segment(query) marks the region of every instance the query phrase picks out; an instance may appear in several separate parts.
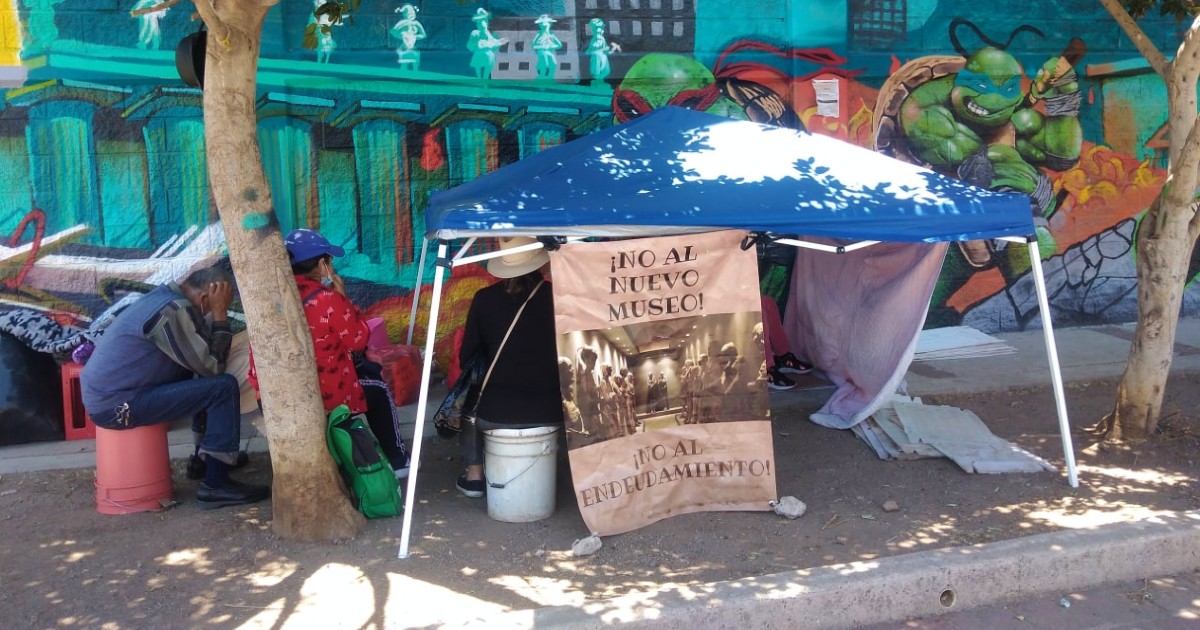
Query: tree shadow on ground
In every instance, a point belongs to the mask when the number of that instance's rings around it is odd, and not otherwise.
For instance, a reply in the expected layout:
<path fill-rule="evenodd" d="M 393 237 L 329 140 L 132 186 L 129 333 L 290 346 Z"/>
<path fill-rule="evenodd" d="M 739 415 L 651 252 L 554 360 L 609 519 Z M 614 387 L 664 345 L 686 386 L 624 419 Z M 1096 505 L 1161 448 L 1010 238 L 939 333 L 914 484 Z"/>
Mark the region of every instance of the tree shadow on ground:
<path fill-rule="evenodd" d="M 451 620 L 487 620 L 504 611 L 549 606 L 574 606 L 631 593 L 665 589 L 677 598 L 704 591 L 706 584 L 834 565 L 864 567 L 881 558 L 1167 515 L 1200 505 L 1195 485 L 1200 438 L 1200 374 L 1180 374 L 1170 381 L 1162 433 L 1145 443 L 1113 449 L 1076 430 L 1080 488 L 1070 488 L 1063 473 L 967 475 L 946 459 L 883 462 L 849 432 L 821 428 L 806 419 L 820 405 L 820 395 L 790 394 L 772 399 L 779 494 L 796 496 L 809 506 L 806 515 L 792 522 L 768 512 L 711 512 L 673 517 L 624 535 L 608 537 L 598 554 L 578 559 L 570 554 L 571 542 L 588 534 L 573 500 L 565 459 L 559 462 L 558 508 L 551 518 L 522 525 L 489 520 L 484 500 L 461 497 L 452 488 L 461 467 L 455 442 L 429 437 L 425 445 L 409 559 L 397 559 L 401 519 L 371 521 L 358 539 L 338 544 L 301 544 L 278 540 L 270 533 L 270 503 L 205 512 L 194 507 L 195 482 L 185 480 L 181 462 L 175 462 L 176 507 L 165 512 L 117 516 L 95 512 L 92 469 L 4 475 L 0 482 L 0 604 L 15 627 L 81 627 L 157 625 L 222 628 L 361 627 L 425 627 Z M 994 433 L 1063 466 L 1052 393 L 1046 388 L 927 398 L 925 402 L 958 406 L 976 412 Z M 1072 417 L 1079 426 L 1103 415 L 1112 402 L 1114 383 L 1074 384 L 1066 391 Z M 256 455 L 241 477 L 263 481 L 271 477 L 266 455 Z"/>

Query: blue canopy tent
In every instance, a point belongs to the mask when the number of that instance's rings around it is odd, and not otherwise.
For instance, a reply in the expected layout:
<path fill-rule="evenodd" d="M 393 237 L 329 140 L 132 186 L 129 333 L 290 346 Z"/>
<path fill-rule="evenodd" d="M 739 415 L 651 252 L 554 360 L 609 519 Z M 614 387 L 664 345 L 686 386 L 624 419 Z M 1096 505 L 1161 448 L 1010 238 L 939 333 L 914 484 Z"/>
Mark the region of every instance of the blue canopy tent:
<path fill-rule="evenodd" d="M 662 234 L 730 228 L 843 239 L 910 242 L 955 241 L 1033 235 L 1029 200 L 1021 195 L 988 191 L 829 137 L 723 117 L 676 107 L 664 107 L 634 120 L 549 149 L 450 190 L 434 194 L 427 209 L 427 236 L 440 239 L 506 234 L 578 236 L 584 237 Z"/>
<path fill-rule="evenodd" d="M 476 237 L 512 235 L 579 238 L 655 236 L 735 228 L 779 236 L 776 241 L 825 252 L 849 252 L 879 243 L 936 243 L 997 238 L 1029 246 L 1050 362 L 1069 481 L 1078 486 L 1059 367 L 1029 201 L 1021 195 L 989 191 L 830 137 L 666 106 L 639 118 L 546 150 L 457 187 L 432 195 L 426 215 L 426 237 L 419 265 L 423 268 L 429 241 L 438 240 L 438 253 L 417 418 L 425 417 L 439 302 L 445 268 L 483 260 L 496 254 L 464 255 Z M 405 512 L 400 556 L 407 556 L 411 512 Z M 456 256 L 448 258 L 448 240 L 469 239 Z M 413 456 L 419 458 L 423 424 L 418 421 Z M 406 488 L 411 497 L 417 484 L 415 468 Z"/>

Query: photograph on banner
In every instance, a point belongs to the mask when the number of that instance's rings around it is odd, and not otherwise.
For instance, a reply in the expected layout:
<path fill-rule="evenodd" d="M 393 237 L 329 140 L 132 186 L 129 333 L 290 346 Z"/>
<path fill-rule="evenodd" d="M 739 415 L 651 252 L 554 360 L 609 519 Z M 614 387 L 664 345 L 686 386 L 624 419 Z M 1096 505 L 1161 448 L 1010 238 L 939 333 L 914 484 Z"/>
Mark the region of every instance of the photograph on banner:
<path fill-rule="evenodd" d="M 606 440 L 673 426 L 734 421 L 769 419 L 766 365 L 758 311 L 651 322 L 589 331 L 576 331 L 558 336 L 560 380 L 570 449 Z"/>
<path fill-rule="evenodd" d="M 776 496 L 756 253 L 741 247 L 744 231 L 721 232 L 596 243 L 567 243 L 551 256 L 560 383 L 570 459 L 577 500 L 589 529 L 604 534 L 622 533 L 675 514 L 711 510 L 767 510 Z"/>

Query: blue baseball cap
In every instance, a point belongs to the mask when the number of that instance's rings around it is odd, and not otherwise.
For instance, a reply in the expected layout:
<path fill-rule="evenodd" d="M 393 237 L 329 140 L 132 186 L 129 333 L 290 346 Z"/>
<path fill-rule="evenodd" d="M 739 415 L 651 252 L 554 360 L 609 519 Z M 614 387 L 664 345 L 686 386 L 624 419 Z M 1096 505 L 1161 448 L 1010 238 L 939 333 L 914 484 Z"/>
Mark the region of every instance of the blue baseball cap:
<path fill-rule="evenodd" d="M 324 237 L 316 231 L 305 228 L 290 231 L 285 238 L 284 243 L 289 255 L 291 263 L 303 262 L 329 254 L 336 257 L 343 256 L 345 252 L 342 247 L 333 245 Z"/>

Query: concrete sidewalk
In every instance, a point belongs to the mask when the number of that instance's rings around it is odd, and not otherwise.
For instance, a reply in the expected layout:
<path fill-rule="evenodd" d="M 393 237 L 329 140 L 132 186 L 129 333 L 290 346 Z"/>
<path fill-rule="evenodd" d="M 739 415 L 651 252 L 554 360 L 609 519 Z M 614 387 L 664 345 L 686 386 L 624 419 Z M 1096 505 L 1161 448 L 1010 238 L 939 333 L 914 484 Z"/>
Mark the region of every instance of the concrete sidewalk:
<path fill-rule="evenodd" d="M 1039 330 L 995 335 L 1016 348 L 1017 353 L 977 359 L 917 362 L 910 367 L 906 380 L 911 395 L 979 392 L 1048 385 L 1051 379 L 1043 332 Z M 1055 333 L 1064 382 L 1085 381 L 1120 377 L 1124 370 L 1134 329 L 1134 324 L 1058 329 Z M 1200 370 L 1200 318 L 1180 319 L 1171 371 L 1186 372 Z"/>
<path fill-rule="evenodd" d="M 918 628 L 926 630 L 970 630 L 981 628 L 996 630 L 1060 629 L 1065 628 L 1082 630 L 1193 629 L 1200 627 L 1200 572 L 1192 571 L 1174 575 L 1122 581 L 1092 588 L 1067 590 L 1026 597 L 1007 603 L 989 605 L 967 610 L 953 611 L 934 617 L 925 617 L 876 624 L 864 630 L 889 630 L 903 628 Z"/>
<path fill-rule="evenodd" d="M 1150 521 L 1116 523 L 1091 530 L 1066 531 L 967 547 L 948 548 L 839 565 L 818 567 L 706 585 L 662 588 L 584 604 L 518 611 L 481 620 L 463 621 L 463 627 L 498 627 L 518 629 L 553 628 L 591 629 L 603 624 L 626 623 L 635 627 L 689 630 L 696 628 L 858 628 L 876 623 L 878 628 L 926 627 L 905 622 L 914 618 L 930 618 L 953 611 L 961 625 L 933 626 L 947 628 L 995 628 L 993 613 L 978 608 L 1021 600 L 1041 606 L 1047 594 L 1059 599 L 1090 588 L 1143 579 L 1149 567 L 1156 575 L 1191 574 L 1200 564 L 1200 512 L 1187 512 Z M 1147 611 L 1139 625 L 1056 623 L 1020 626 L 1026 628 L 1157 628 L 1197 626 L 1198 604 L 1185 588 L 1160 610 Z"/>

